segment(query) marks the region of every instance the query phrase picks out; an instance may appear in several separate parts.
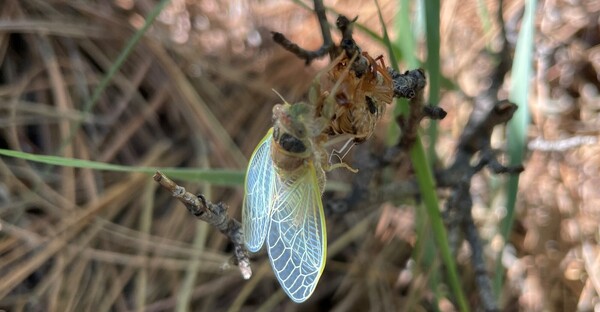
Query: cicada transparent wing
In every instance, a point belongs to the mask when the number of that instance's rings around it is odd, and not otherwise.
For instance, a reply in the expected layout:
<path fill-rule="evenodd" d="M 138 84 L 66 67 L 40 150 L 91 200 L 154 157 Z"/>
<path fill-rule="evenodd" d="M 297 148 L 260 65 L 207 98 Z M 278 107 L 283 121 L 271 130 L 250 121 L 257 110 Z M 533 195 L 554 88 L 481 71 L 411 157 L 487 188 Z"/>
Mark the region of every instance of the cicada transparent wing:
<path fill-rule="evenodd" d="M 272 195 L 275 178 L 275 172 L 271 158 L 271 146 L 273 129 L 271 128 L 257 146 L 251 157 L 247 171 L 245 181 L 245 194 L 242 212 L 242 223 L 246 246 L 250 251 L 255 252 L 259 251 L 265 240 L 269 224 Z"/>
<path fill-rule="evenodd" d="M 311 295 L 315 288 L 325 265 L 326 249 L 326 237 L 325 222 L 321 194 L 321 188 L 313 162 L 308 160 L 304 167 L 289 176 L 275 174 L 274 202 L 272 207 L 270 224 L 267 236 L 267 246 L 270 259 L 276 276 L 280 284 L 289 297 L 296 302 L 303 302 Z"/>

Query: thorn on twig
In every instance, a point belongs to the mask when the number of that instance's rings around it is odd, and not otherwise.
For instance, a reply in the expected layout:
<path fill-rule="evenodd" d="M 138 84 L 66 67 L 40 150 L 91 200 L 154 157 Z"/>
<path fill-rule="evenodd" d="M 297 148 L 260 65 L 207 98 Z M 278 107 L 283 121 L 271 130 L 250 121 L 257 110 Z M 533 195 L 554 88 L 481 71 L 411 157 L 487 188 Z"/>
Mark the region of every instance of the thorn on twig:
<path fill-rule="evenodd" d="M 441 120 L 445 118 L 447 114 L 447 112 L 442 108 L 438 106 L 437 106 L 428 105 L 423 107 L 423 113 L 424 117 L 429 117 L 430 119 L 437 120 Z"/>
<path fill-rule="evenodd" d="M 200 219 L 216 227 L 222 233 L 228 237 L 234 245 L 234 255 L 238 266 L 244 279 L 249 279 L 252 274 L 248 254 L 244 246 L 243 235 L 240 222 L 228 215 L 226 205 L 222 203 L 214 204 L 208 200 L 202 195 L 197 196 L 187 191 L 182 187 L 178 185 L 163 174 L 157 171 L 153 177 L 153 179 L 180 201 L 184 204 L 190 213 Z"/>

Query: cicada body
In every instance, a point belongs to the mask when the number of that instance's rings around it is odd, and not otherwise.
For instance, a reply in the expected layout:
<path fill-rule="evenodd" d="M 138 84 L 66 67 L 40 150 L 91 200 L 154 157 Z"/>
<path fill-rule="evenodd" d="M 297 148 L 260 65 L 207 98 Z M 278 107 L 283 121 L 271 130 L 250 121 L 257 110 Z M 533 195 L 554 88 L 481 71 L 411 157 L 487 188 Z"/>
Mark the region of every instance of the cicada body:
<path fill-rule="evenodd" d="M 320 126 L 314 123 L 314 107 L 305 103 L 299 103 L 292 105 L 287 103 L 273 107 L 274 125 L 258 145 L 251 158 L 245 179 L 245 195 L 242 214 L 243 228 L 247 248 L 253 252 L 258 252 L 265 243 L 273 270 L 280 284 L 288 296 L 295 302 L 304 302 L 313 292 L 325 265 L 326 249 L 326 233 L 323 206 L 321 197 L 325 181 L 323 165 L 326 155 L 318 145 L 322 138 Z"/>

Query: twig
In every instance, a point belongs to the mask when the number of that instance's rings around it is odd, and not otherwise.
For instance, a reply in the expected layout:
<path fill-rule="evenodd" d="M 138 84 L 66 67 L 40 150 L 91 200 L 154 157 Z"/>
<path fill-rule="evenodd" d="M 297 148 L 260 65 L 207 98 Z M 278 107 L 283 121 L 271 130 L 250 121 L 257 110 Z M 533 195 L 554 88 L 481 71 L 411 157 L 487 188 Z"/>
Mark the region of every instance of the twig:
<path fill-rule="evenodd" d="M 314 59 L 322 57 L 328 53 L 331 49 L 332 45 L 324 44 L 318 49 L 313 51 L 307 50 L 302 48 L 285 37 L 282 33 L 276 32 L 272 32 L 273 40 L 280 45 L 285 49 L 299 57 L 299 58 L 304 59 L 306 64 L 309 65 Z"/>
<path fill-rule="evenodd" d="M 323 4 L 322 0 L 314 0 L 314 10 L 319 22 L 323 39 L 323 46 L 328 48 L 330 53 L 333 46 L 333 42 L 330 29 L 329 24 L 327 20 L 325 8 Z M 330 57 L 333 59 L 334 56 L 330 54 Z"/>
<path fill-rule="evenodd" d="M 441 120 L 445 118 L 447 114 L 447 112 L 440 107 L 438 106 L 437 106 L 428 105 L 423 107 L 423 113 L 424 117 L 427 117 L 434 120 Z"/>
<path fill-rule="evenodd" d="M 355 17 L 352 21 L 343 15 L 339 15 L 336 21 L 336 25 L 342 34 L 342 37 L 340 43 L 340 47 L 346 52 L 346 56 L 349 58 L 356 54 L 360 54 L 362 49 L 358 46 L 353 38 L 353 24 L 357 19 L 359 17 Z"/>
<path fill-rule="evenodd" d="M 472 203 L 470 191 L 471 181 L 474 175 L 482 169 L 488 167 L 495 173 L 501 173 L 518 174 L 524 170 L 523 166 L 508 167 L 501 164 L 498 160 L 490 144 L 492 131 L 498 125 L 503 124 L 510 120 L 518 107 L 513 103 L 498 100 L 497 95 L 511 64 L 510 51 L 502 18 L 502 4 L 500 4 L 497 17 L 502 29 L 501 36 L 504 43 L 503 49 L 496 56 L 499 62 L 491 75 L 492 84 L 487 90 L 475 98 L 475 107 L 459 140 L 454 161 L 450 167 L 437 173 L 436 176 L 439 187 L 448 187 L 452 190 L 446 206 L 446 214 L 453 216 L 447 219 L 447 225 L 450 233 L 460 231 L 464 233 L 473 253 L 471 261 L 475 270 L 477 286 L 481 305 L 485 311 L 498 311 L 499 309 L 492 292 L 490 279 L 485 269 L 485 260 L 483 256 L 483 247 L 471 215 Z M 479 157 L 476 165 L 470 165 L 475 157 Z"/>
<path fill-rule="evenodd" d="M 537 138 L 529 142 L 527 146 L 529 150 L 535 150 L 547 152 L 563 152 L 576 147 L 583 145 L 590 145 L 597 144 L 598 140 L 597 136 L 574 136 L 568 138 L 556 140 L 546 140 L 540 137 Z"/>
<path fill-rule="evenodd" d="M 314 0 L 314 10 L 318 18 L 323 39 L 323 45 L 318 49 L 313 51 L 307 50 L 302 48 L 285 37 L 282 33 L 276 32 L 272 32 L 273 40 L 287 50 L 300 58 L 305 60 L 306 65 L 309 65 L 314 59 L 322 57 L 329 53 L 332 60 L 334 58 L 334 46 L 326 16 L 325 8 L 321 0 Z"/>
<path fill-rule="evenodd" d="M 393 69 L 388 67 L 388 71 L 392 77 L 394 90 L 394 96 L 399 98 L 403 98 L 412 99 L 417 95 L 419 91 L 422 91 L 426 84 L 426 78 L 423 69 L 418 69 L 407 71 L 403 74 L 401 74 Z"/>
<path fill-rule="evenodd" d="M 500 311 L 496 304 L 490 280 L 487 274 L 483 250 L 482 248 L 472 248 L 472 260 L 475 277 L 475 281 L 478 289 L 481 302 L 484 311 Z M 468 215 L 464 221 L 463 219 L 463 230 L 466 235 L 466 239 L 470 246 L 481 246 L 483 245 L 480 239 L 477 228 L 471 215 Z"/>
<path fill-rule="evenodd" d="M 513 104 L 506 101 L 498 101 L 485 115 L 477 115 L 474 109 L 469 122 L 465 128 L 459 142 L 453 164 L 448 168 L 437 173 L 436 177 L 439 187 L 447 187 L 451 189 L 451 195 L 446 205 L 447 227 L 451 237 L 457 237 L 459 231 L 464 233 L 473 253 L 471 260 L 472 264 L 475 269 L 477 287 L 482 306 L 485 311 L 498 311 L 497 304 L 492 294 L 491 283 L 485 268 L 485 260 L 483 256 L 483 246 L 479 237 L 471 216 L 472 202 L 470 191 L 471 181 L 474 175 L 485 167 L 489 167 L 494 173 L 518 173 L 524 170 L 522 166 L 512 167 L 507 167 L 500 164 L 490 145 L 490 138 L 493 128 L 508 121 L 513 115 L 517 107 Z M 475 166 L 471 165 L 472 159 L 478 155 L 480 159 Z M 461 242 L 455 241 L 457 245 Z"/>
<path fill-rule="evenodd" d="M 185 205 L 189 212 L 198 218 L 216 227 L 222 233 L 228 237 L 234 245 L 234 254 L 236 262 L 244 279 L 249 279 L 252 274 L 250 263 L 247 252 L 244 246 L 243 235 L 241 228 L 241 223 L 227 214 L 227 206 L 222 203 L 214 204 L 206 199 L 203 195 L 195 195 L 187 191 L 182 187 L 178 185 L 163 174 L 157 171 L 153 177 L 156 182 L 157 182 Z"/>
<path fill-rule="evenodd" d="M 424 117 L 433 116 L 443 118 L 447 113 L 440 108 L 433 109 L 429 106 L 425 106 L 423 94 L 426 83 L 425 73 L 422 69 L 411 70 L 401 74 L 390 68 L 388 68 L 393 80 L 394 94 L 395 97 L 409 98 L 409 112 L 407 116 L 403 115 L 399 115 L 396 120 L 400 128 L 402 135 L 398 143 L 398 147 L 408 150 L 415 140 L 417 136 L 420 122 Z"/>

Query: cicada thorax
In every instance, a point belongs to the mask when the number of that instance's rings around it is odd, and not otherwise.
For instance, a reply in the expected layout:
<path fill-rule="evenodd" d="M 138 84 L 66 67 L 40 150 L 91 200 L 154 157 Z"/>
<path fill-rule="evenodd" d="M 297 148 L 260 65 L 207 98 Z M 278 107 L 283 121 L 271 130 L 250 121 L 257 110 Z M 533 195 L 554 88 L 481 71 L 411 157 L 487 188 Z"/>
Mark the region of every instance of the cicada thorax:
<path fill-rule="evenodd" d="M 309 165 L 314 165 L 320 189 L 322 192 L 325 182 L 325 176 L 323 168 L 327 158 L 327 154 L 323 146 L 322 146 L 326 139 L 326 135 L 322 133 L 322 126 L 317 118 L 315 118 L 314 106 L 302 102 L 293 104 L 286 103 L 276 105 L 273 109 L 273 139 L 271 143 L 271 158 L 280 176 L 286 176 L 292 178 L 296 175 L 302 175 Z"/>
<path fill-rule="evenodd" d="M 384 113 L 386 105 L 392 102 L 393 96 L 392 80 L 381 58 L 379 63 L 368 54 L 364 52 L 353 62 L 367 64 L 362 70 L 355 70 L 352 65 L 351 59 L 346 56 L 336 59 L 336 63 L 328 73 L 325 90 L 321 95 L 317 108 L 325 111 L 328 104 L 333 101 L 333 111 L 330 118 L 329 134 L 333 135 L 342 134 L 349 134 L 353 136 L 355 142 L 359 143 L 370 137 L 374 130 L 376 124 Z"/>

